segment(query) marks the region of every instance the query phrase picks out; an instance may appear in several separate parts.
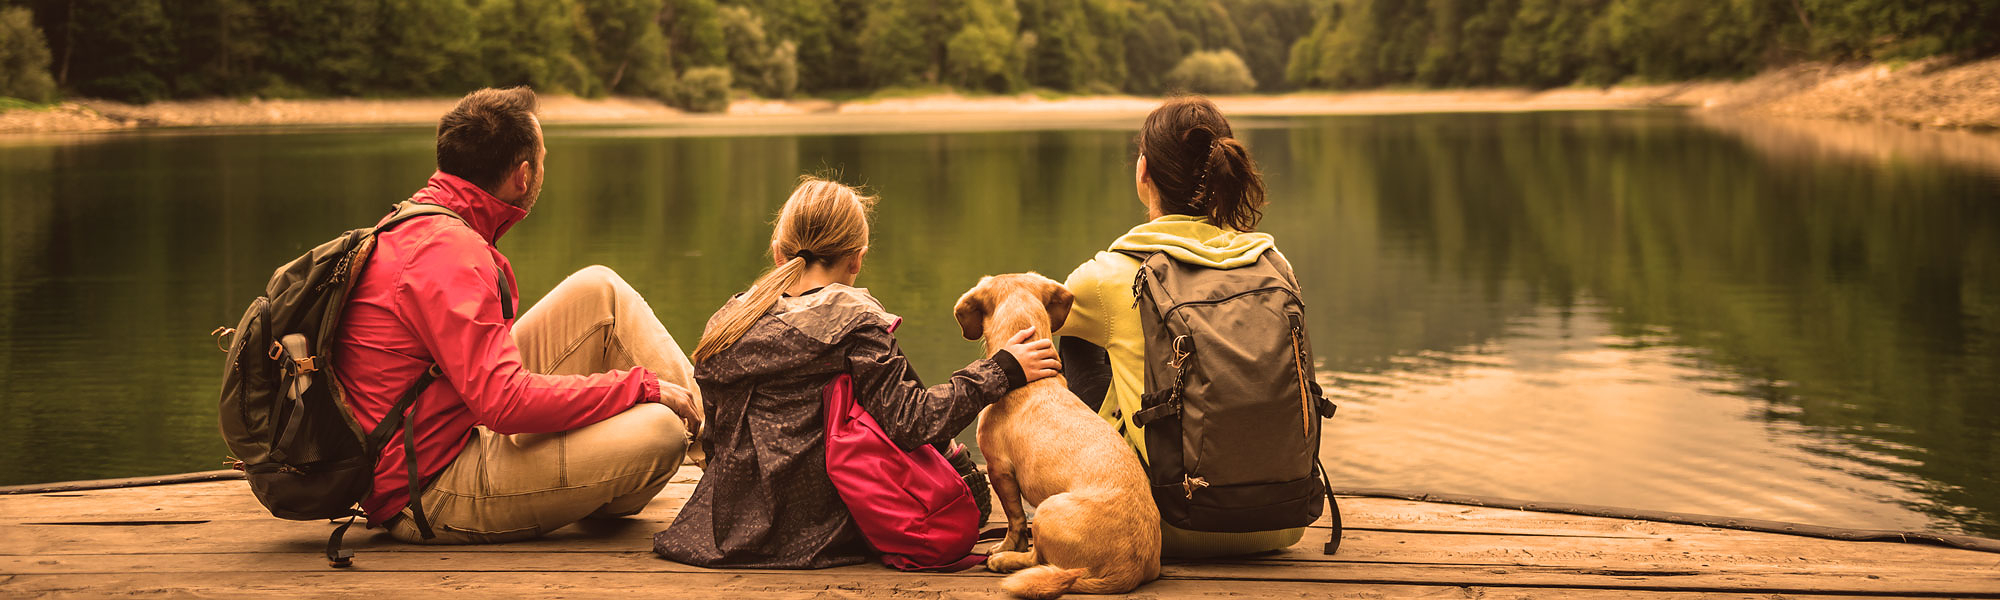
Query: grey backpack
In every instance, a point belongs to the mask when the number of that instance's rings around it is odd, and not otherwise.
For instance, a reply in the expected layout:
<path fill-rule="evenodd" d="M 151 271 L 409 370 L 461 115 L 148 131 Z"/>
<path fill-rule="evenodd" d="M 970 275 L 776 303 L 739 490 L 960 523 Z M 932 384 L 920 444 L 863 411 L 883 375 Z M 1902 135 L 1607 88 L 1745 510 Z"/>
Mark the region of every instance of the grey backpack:
<path fill-rule="evenodd" d="M 1336 407 L 1325 399 L 1315 378 L 1298 285 L 1288 262 L 1275 250 L 1268 250 L 1254 264 L 1228 270 L 1181 263 L 1163 252 L 1125 252 L 1143 261 L 1134 279 L 1135 306 L 1139 307 L 1147 360 L 1142 408 L 1132 420 L 1144 430 L 1151 490 L 1164 522 L 1189 531 L 1248 532 L 1302 527 L 1319 519 L 1324 505 L 1332 507 L 1333 532 L 1324 552 L 1332 555 L 1340 542 L 1341 520 L 1318 459 L 1322 419 L 1332 416 Z"/>

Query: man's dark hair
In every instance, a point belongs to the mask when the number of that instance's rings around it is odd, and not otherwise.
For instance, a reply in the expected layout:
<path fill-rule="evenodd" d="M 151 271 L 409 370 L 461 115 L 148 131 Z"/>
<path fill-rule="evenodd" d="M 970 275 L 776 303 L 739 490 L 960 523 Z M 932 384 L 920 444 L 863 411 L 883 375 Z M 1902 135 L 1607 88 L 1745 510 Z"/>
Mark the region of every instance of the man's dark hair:
<path fill-rule="evenodd" d="M 537 98 L 530 88 L 522 86 L 502 89 L 486 88 L 468 94 L 440 120 L 437 131 L 436 158 L 438 170 L 462 178 L 490 192 L 496 192 L 511 168 L 523 161 L 533 161 L 537 148 L 536 125 L 532 116 L 537 110 Z"/>

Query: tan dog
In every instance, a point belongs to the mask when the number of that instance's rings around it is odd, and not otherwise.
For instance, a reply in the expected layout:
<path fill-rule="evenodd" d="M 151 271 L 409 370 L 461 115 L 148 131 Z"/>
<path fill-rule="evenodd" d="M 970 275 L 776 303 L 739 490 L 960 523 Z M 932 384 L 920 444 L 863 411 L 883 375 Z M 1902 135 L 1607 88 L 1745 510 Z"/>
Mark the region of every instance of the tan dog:
<path fill-rule="evenodd" d="M 976 440 L 988 462 L 991 483 L 1008 521 L 1008 534 L 985 563 L 992 572 L 1016 572 L 1001 583 L 1008 592 L 1024 598 L 1053 598 L 1068 592 L 1108 594 L 1127 592 L 1159 576 L 1161 539 L 1159 515 L 1150 495 L 1143 468 L 1134 452 L 1113 428 L 1068 390 L 1065 379 L 1059 376 L 1032 382 L 982 410 Z M 1014 332 L 1033 326 L 1040 338 L 1061 327 L 1074 298 L 1061 284 L 1035 273 L 988 276 L 959 299 L 954 313 L 967 339 L 980 339 L 984 332 Z M 1030 550 L 1022 501 L 1037 506 Z M 985 343 L 988 355 L 1003 345 L 1006 340 L 990 336 Z"/>

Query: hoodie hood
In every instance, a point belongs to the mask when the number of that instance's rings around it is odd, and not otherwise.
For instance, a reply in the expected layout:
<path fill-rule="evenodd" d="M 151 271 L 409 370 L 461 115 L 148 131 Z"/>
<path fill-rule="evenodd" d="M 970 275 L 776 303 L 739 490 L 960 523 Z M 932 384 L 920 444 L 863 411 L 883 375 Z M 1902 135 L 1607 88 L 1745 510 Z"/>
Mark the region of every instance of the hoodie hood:
<path fill-rule="evenodd" d="M 1220 269 L 1231 269 L 1255 264 L 1263 252 L 1274 247 L 1274 237 L 1264 233 L 1243 233 L 1209 224 L 1207 218 L 1182 215 L 1167 215 L 1134 228 L 1112 243 L 1111 251 L 1164 252 L 1179 262 Z"/>
<path fill-rule="evenodd" d="M 848 335 L 863 328 L 878 327 L 892 332 L 902 319 L 889 312 L 865 290 L 840 284 L 831 284 L 816 292 L 796 297 L 782 297 L 754 323 L 744 335 L 727 348 L 696 365 L 695 370 L 698 378 L 726 384 L 751 376 L 816 376 L 846 369 L 845 356 L 837 350 Z M 743 295 L 739 294 L 724 305 L 711 319 L 707 326 L 714 327 L 718 318 L 743 303 Z"/>

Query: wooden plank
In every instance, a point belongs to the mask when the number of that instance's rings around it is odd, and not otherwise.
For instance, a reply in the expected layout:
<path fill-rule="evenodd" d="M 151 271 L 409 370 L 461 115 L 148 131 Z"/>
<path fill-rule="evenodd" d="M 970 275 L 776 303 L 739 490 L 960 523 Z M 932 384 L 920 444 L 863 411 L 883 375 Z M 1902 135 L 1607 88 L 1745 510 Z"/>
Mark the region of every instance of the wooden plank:
<path fill-rule="evenodd" d="M 1306 541 L 1284 552 L 1253 558 L 1200 563 L 1170 562 L 1165 570 L 1170 580 L 1231 582 L 1283 594 L 1284 586 L 1392 586 L 1415 594 L 1458 593 L 1490 586 L 1514 590 L 1617 591 L 1791 594 L 1921 594 L 2000 598 L 2000 556 L 1932 546 L 1847 542 L 1669 524 L 1359 497 L 1342 502 L 1348 530 L 1338 557 L 1317 553 L 1329 532 L 1323 527 L 1309 529 Z M 325 523 L 289 522 L 268 517 L 241 482 L 224 481 L 149 488 L 95 490 L 26 496 L 0 496 L 0 578 L 0 592 L 26 581 L 128 581 L 134 587 L 181 580 L 197 586 L 214 572 L 287 573 L 281 580 L 328 573 L 320 553 L 329 529 Z M 415 577 L 441 577 L 437 573 L 556 572 L 558 580 L 626 574 L 671 574 L 677 578 L 724 573 L 750 581 L 801 576 L 791 571 L 712 571 L 660 560 L 648 552 L 651 534 L 666 527 L 692 489 L 698 470 L 688 469 L 644 512 L 633 518 L 568 527 L 543 540 L 487 546 L 421 546 L 400 544 L 377 533 L 350 532 L 348 546 L 359 550 L 363 572 L 393 571 Z M 906 575 L 871 566 L 813 572 L 819 591 L 886 580 L 882 576 L 991 579 L 986 574 Z"/>
<path fill-rule="evenodd" d="M 1348 531 L 1341 555 L 1329 557 L 1316 552 L 1327 532 L 1315 529 L 1303 543 L 1277 555 L 1255 558 L 1250 562 L 1325 563 L 1420 563 L 1493 567 L 1544 566 L 1589 569 L 1634 570 L 1633 564 L 1655 569 L 1795 572 L 1803 568 L 1831 574 L 1858 571 L 1885 575 L 1936 576 L 1941 572 L 1992 575 L 2000 560 L 1986 554 L 1922 546 L 1848 543 L 1759 534 L 1745 540 L 1664 538 L 1590 538 L 1478 536 L 1388 531 Z M 83 526 L 21 526 L 0 528 L 0 552 L 21 555 L 100 554 L 142 554 L 158 552 L 160 542 L 172 543 L 171 552 L 194 553 L 241 551 L 316 553 L 322 546 L 327 525 L 256 517 L 199 524 L 113 527 Z M 643 518 L 591 523 L 561 530 L 546 539 L 502 545 L 453 547 L 404 545 L 380 535 L 352 531 L 348 546 L 360 551 L 556 553 L 642 551 L 650 547 L 650 535 L 666 526 L 669 520 Z"/>
<path fill-rule="evenodd" d="M 1819 564 L 1833 570 L 1856 564 L 1870 569 L 1925 568 L 1991 572 L 2000 559 L 1987 554 L 1916 545 L 1839 542 L 1789 536 L 1662 525 L 1660 531 L 1619 536 L 1506 535 L 1498 532 L 1376 529 L 1347 530 L 1341 555 L 1330 557 L 1316 551 L 1328 536 L 1325 529 L 1313 529 L 1302 543 L 1270 559 L 1309 562 L 1346 562 L 1355 560 L 1496 565 L 1523 564 L 1564 565 L 1622 563 L 1796 567 L 1802 564 Z M 205 552 L 264 547 L 274 551 L 317 548 L 329 529 L 325 523 L 291 522 L 270 518 L 255 506 L 207 523 L 145 526 L 141 529 L 113 527 L 39 525 L 0 526 L 0 552 L 25 553 L 117 554 L 138 546 L 141 539 L 172 539 L 178 552 Z M 565 528 L 542 540 L 503 545 L 470 547 L 472 551 L 612 551 L 650 548 L 649 535 L 669 525 L 676 502 L 671 491 L 637 517 Z M 63 519 L 69 523 L 112 520 L 183 519 L 186 512 L 165 511 L 111 515 L 85 515 Z M 349 536 L 348 546 L 360 550 L 404 546 L 381 536 L 354 529 Z M 1385 506 L 1350 502 L 1350 510 L 1371 516 L 1411 507 L 1414 503 L 1384 500 Z M 436 547 L 409 546 L 410 552 Z"/>
<path fill-rule="evenodd" d="M 60 482 L 7 486 L 0 486 L 0 495 L 39 493 L 112 488 L 123 488 L 187 483 L 192 482 L 220 480 L 240 480 L 244 476 L 241 471 L 229 470 L 218 470 L 189 473 L 124 478 Z"/>
<path fill-rule="evenodd" d="M 1654 538 L 1679 536 L 1736 539 L 1740 536 L 1772 535 L 1670 524 L 1416 502 L 1377 498 L 1356 498 L 1345 501 L 1349 531 L 1382 530 L 1494 535 Z M 224 481 L 173 486 L 171 494 L 151 491 L 155 488 L 105 490 L 26 496 L 0 496 L 0 524 L 65 520 L 144 520 L 154 513 L 172 512 L 176 519 L 270 519 L 251 496 L 242 482 Z M 666 489 L 641 517 L 671 520 L 693 489 L 693 481 L 683 477 Z M 1324 518 L 1317 525 L 1323 528 L 1330 522 Z M 1789 539 L 1804 539 L 1793 536 L 1777 536 Z"/>
<path fill-rule="evenodd" d="M 171 493 L 156 491 L 168 488 L 111 489 L 34 495 L 0 496 L 0 523 L 99 518 L 114 520 L 140 519 L 145 513 L 176 512 L 184 519 L 214 519 L 232 515 L 248 518 L 269 518 L 240 480 L 173 485 Z M 1355 530 L 1374 529 L 1453 531 L 1474 535 L 1502 534 L 1637 537 L 1662 535 L 1658 531 L 1688 531 L 1669 524 L 1372 498 L 1351 498 L 1343 504 L 1365 503 L 1367 510 L 1346 510 L 1347 525 Z M 661 493 L 662 502 L 656 500 L 643 516 L 670 519 L 678 512 L 679 504 L 691 494 L 698 469 L 686 466 L 679 477 Z M 1709 535 L 1730 535 L 1734 533 L 1700 528 Z M 1331 521 L 1323 518 L 1316 525 L 1326 527 Z"/>
<path fill-rule="evenodd" d="M 36 520 L 47 517 L 134 514 L 171 509 L 206 518 L 216 515 L 269 516 L 248 489 L 246 482 L 225 480 L 150 487 L 85 490 L 19 495 L 0 495 L 0 523 Z M 700 472 L 695 467 L 684 467 L 649 508 L 664 508 L 666 504 L 658 500 L 672 500 L 673 511 L 690 495 Z"/>
<path fill-rule="evenodd" d="M 1680 591 L 1779 594 L 1856 594 L 2000 598 L 2000 579 L 1946 576 L 1886 577 L 1855 574 L 1710 572 L 1632 569 L 1591 569 L 1527 566 L 1470 569 L 1463 565 L 1392 564 L 1361 564 L 1310 566 L 1225 564 L 1169 565 L 1163 569 L 1163 579 L 1360 584 L 1527 587 L 1576 589 Z M 666 561 L 646 552 L 558 554 L 470 552 L 376 552 L 356 559 L 355 572 L 572 573 L 654 573 L 675 575 L 724 572 L 750 577 L 797 574 L 793 571 L 742 570 L 716 571 Z M 191 554 L 0 557 L 0 573 L 23 575 L 69 575 L 83 578 L 120 573 L 195 574 L 216 572 L 268 573 L 274 581 L 329 571 L 322 559 L 307 553 L 243 553 Z M 903 575 L 874 564 L 813 571 L 814 576 L 871 580 L 884 575 Z M 923 578 L 993 578 L 993 574 L 975 570 L 957 574 L 922 574 Z"/>
<path fill-rule="evenodd" d="M 318 598 L 377 598 L 388 595 L 500 597 L 651 594 L 673 597 L 698 589 L 705 596 L 797 599 L 898 597 L 919 598 L 1005 598 L 994 578 L 958 578 L 883 572 L 830 578 L 811 571 L 779 574 L 689 573 L 664 577 L 653 574 L 617 573 L 490 573 L 422 572 L 406 573 L 354 572 L 299 574 L 278 581 L 264 574 L 215 572 L 190 574 L 129 573 L 95 576 L 87 580 L 64 576 L 37 575 L 0 578 L 0 596 L 63 594 L 88 595 L 132 594 L 295 598 L 305 589 Z M 1165 580 L 1147 584 L 1126 597 L 1139 599 L 1205 597 L 1272 598 L 1479 598 L 1506 600 L 1548 597 L 1551 591 L 1539 588 L 1236 581 Z M 1695 598 L 1768 599 L 1769 595 L 1619 590 L 1561 590 L 1561 596 L 1588 600 L 1626 598 L 1645 600 Z M 1822 596 L 1787 596 L 1791 598 L 1830 598 Z"/>

